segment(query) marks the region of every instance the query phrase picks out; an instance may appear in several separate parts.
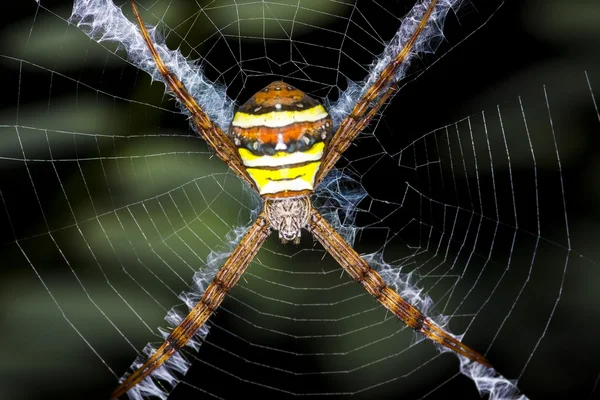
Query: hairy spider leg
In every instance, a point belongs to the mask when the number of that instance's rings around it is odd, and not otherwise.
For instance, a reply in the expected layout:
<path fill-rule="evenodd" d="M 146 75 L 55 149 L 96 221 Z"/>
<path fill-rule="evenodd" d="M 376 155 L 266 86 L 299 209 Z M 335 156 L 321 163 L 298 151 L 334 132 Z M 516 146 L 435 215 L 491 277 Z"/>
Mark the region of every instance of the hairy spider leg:
<path fill-rule="evenodd" d="M 433 12 L 438 1 L 432 0 L 419 24 L 405 45 L 392 61 L 384 68 L 375 82 L 369 88 L 340 125 L 330 141 L 315 179 L 315 186 L 319 185 L 360 132 L 367 127 L 371 120 L 395 91 L 398 83 L 392 83 L 399 69 L 413 47 L 422 31 L 426 26 Z"/>
<path fill-rule="evenodd" d="M 270 233 L 270 227 L 265 215 L 261 213 L 258 217 L 204 292 L 200 300 L 178 326 L 174 329 L 157 350 L 142 366 L 127 377 L 111 395 L 111 399 L 117 399 L 139 383 L 167 361 L 170 357 L 186 345 L 220 305 L 228 292 L 234 287 Z"/>
<path fill-rule="evenodd" d="M 167 85 L 174 94 L 189 111 L 199 133 L 218 157 L 222 160 L 243 180 L 255 189 L 254 181 L 249 177 L 235 148 L 227 136 L 219 127 L 214 124 L 185 88 L 182 82 L 172 73 L 168 69 L 162 60 L 153 43 L 135 4 L 135 0 L 131 0 L 132 9 L 142 34 L 144 40 L 156 64 L 157 68 L 163 77 Z"/>
<path fill-rule="evenodd" d="M 491 367 L 490 363 L 481 355 L 462 343 L 433 322 L 416 308 L 404 300 L 398 293 L 388 286 L 380 275 L 374 270 L 369 265 L 335 230 L 317 211 L 313 209 L 309 218 L 311 231 L 313 235 L 354 280 L 359 282 L 364 286 L 368 293 L 375 297 L 378 301 L 411 328 L 423 334 L 428 338 L 457 353 L 471 360 L 479 363 L 487 367 Z"/>

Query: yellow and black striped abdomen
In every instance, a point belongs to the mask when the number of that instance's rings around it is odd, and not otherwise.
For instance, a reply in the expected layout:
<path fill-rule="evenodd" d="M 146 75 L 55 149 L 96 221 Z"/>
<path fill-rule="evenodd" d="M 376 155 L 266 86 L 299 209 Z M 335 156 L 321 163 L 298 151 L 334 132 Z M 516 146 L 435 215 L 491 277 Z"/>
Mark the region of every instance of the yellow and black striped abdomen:
<path fill-rule="evenodd" d="M 260 194 L 271 197 L 288 196 L 300 192 L 312 191 L 314 187 L 314 179 L 320 165 L 326 141 L 331 133 L 331 119 L 322 105 L 302 92 L 283 82 L 274 82 L 255 95 L 236 112 L 229 133 L 235 144 L 250 176 L 256 184 Z"/>

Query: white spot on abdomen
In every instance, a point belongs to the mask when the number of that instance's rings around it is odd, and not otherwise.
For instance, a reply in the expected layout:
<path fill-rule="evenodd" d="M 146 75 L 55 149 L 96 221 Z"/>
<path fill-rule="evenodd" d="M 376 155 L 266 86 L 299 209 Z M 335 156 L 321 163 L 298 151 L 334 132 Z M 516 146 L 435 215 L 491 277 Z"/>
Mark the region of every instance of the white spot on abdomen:
<path fill-rule="evenodd" d="M 276 147 L 275 145 L 275 150 L 285 150 L 287 149 L 287 145 L 284 143 L 283 134 L 284 133 L 280 132 L 278 134 L 278 141 Z M 279 103 L 278 105 L 280 106 Z"/>

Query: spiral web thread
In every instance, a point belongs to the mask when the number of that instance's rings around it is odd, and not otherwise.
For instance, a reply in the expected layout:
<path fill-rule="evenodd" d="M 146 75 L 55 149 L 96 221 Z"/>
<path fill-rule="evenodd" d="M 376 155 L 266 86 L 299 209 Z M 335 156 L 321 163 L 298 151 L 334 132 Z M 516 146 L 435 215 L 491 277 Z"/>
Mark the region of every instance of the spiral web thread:
<path fill-rule="evenodd" d="M 84 345 L 91 371 L 109 387 L 117 385 L 128 357 L 135 360 L 129 371 L 141 365 L 170 332 L 159 323 L 162 316 L 174 328 L 194 304 L 256 215 L 261 200 L 211 155 L 197 136 L 186 131 L 185 119 L 172 105 L 161 84 L 151 85 L 152 93 L 142 96 L 133 92 L 160 78 L 128 10 L 128 2 L 116 5 L 107 0 L 76 1 L 71 13 L 39 3 L 22 55 L 1 57 L 3 63 L 16 78 L 11 88 L 17 99 L 15 112 L 3 115 L 4 144 L 0 160 L 12 175 L 1 190 L 6 216 L 7 253 L 35 272 L 50 307 Z M 559 301 L 572 254 L 561 161 L 548 94 L 544 88 L 535 103 L 547 112 L 542 139 L 531 134 L 528 106 L 520 97 L 510 107 L 520 117 L 507 127 L 502 105 L 422 134 L 390 151 L 381 139 L 399 134 L 386 123 L 385 111 L 358 141 L 372 152 L 352 153 L 325 180 L 313 198 L 322 213 L 404 299 L 489 358 L 507 350 L 528 296 L 544 253 L 553 253 L 551 300 L 542 307 L 542 318 L 523 342 L 527 350 L 511 362 L 505 375 L 462 358 L 458 370 L 428 387 L 415 389 L 416 397 L 434 396 L 462 374 L 472 379 L 478 392 L 492 399 L 525 399 L 518 386 L 544 339 Z M 439 373 L 440 354 L 448 351 L 413 333 L 364 294 L 319 247 L 306 240 L 297 248 L 269 241 L 219 312 L 186 347 L 128 394 L 132 398 L 176 398 L 200 393 L 225 398 L 228 390 L 212 381 L 218 377 L 263 393 L 349 395 L 400 392 L 421 374 Z M 411 4 L 394 14 L 377 3 L 332 2 L 336 12 L 322 9 L 324 2 L 206 2 L 194 14 L 170 21 L 179 3 L 159 1 L 141 5 L 146 23 L 158 26 L 150 31 L 163 59 L 217 124 L 226 130 L 236 103 L 250 95 L 266 80 L 285 79 L 326 102 L 337 125 L 412 32 L 428 3 Z M 445 17 L 469 7 L 456 1 L 441 1 L 398 79 L 419 73 L 422 54 L 434 52 L 442 42 Z M 46 23 L 63 28 L 51 61 L 35 61 L 35 42 Z M 40 97 L 46 105 L 46 119 L 28 114 L 28 84 L 40 81 L 49 89 Z M 538 150 L 538 141 L 552 144 L 554 181 L 542 183 L 538 176 L 539 153 L 548 166 L 548 144 Z M 368 191 L 383 172 L 397 176 L 397 189 L 385 193 Z M 529 164 L 528 190 L 520 190 L 511 165 L 516 153 L 520 165 Z M 317 41 L 307 33 L 293 34 L 294 26 L 334 33 L 334 45 Z M 334 19 L 322 27 L 302 20 L 305 11 Z M 256 41 L 265 53 L 260 58 L 243 52 Z M 386 29 L 366 11 L 370 6 L 387 19 Z M 199 45 L 191 40 L 193 28 L 208 29 Z M 281 63 L 271 46 L 290 43 Z M 262 37 L 245 30 L 257 20 L 262 22 Z M 592 86 L 586 73 L 586 85 L 593 98 L 587 113 L 596 115 Z M 311 49 L 323 50 L 322 64 L 313 64 Z M 87 321 L 73 309 L 77 305 L 96 317 Z M 545 217 L 552 219 L 552 237 L 544 236 Z M 276 7 L 290 8 L 295 19 L 280 16 Z M 258 5 L 264 16 L 255 16 L 244 8 Z M 66 109 L 68 118 L 53 119 L 49 116 Z M 267 22 L 275 24 L 287 37 L 266 28 Z M 218 12 L 235 9 L 231 22 Z M 92 120 L 77 121 L 82 114 Z"/>

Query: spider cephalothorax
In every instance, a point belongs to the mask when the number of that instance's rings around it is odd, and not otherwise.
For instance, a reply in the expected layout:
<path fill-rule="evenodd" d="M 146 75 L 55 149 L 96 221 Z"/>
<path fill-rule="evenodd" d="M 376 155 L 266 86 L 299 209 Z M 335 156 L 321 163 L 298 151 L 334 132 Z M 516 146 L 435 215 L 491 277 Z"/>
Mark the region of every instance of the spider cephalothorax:
<path fill-rule="evenodd" d="M 279 237 L 284 244 L 291 240 L 296 244 L 300 244 L 301 229 L 307 227 L 311 208 L 310 199 L 306 196 L 299 196 L 297 197 L 289 197 L 270 199 L 266 199 L 264 209 L 271 228 L 279 232 Z"/>

